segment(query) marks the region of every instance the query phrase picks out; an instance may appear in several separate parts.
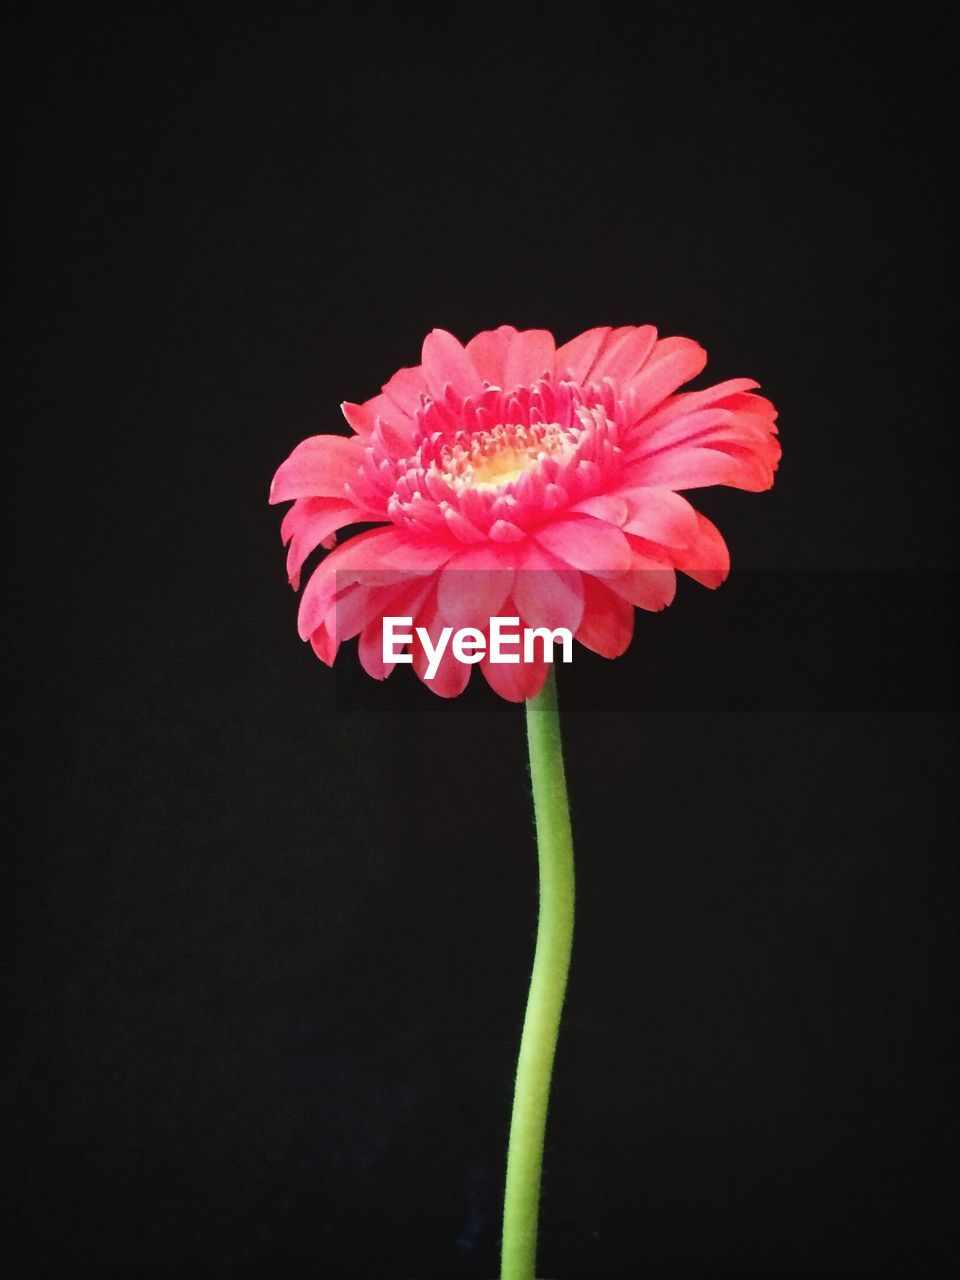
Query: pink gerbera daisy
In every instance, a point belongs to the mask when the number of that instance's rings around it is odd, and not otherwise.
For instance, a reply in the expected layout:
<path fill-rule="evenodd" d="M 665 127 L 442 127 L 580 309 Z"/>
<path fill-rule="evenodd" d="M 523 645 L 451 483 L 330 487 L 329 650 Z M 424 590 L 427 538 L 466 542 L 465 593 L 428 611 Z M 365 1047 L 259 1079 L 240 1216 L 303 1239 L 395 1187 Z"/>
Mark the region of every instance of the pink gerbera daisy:
<path fill-rule="evenodd" d="M 738 378 L 693 393 L 676 390 L 704 369 L 707 354 L 695 341 L 680 337 L 658 339 L 654 327 L 592 328 L 558 349 L 550 332 L 502 327 L 474 336 L 465 346 L 444 330 L 434 330 L 423 342 L 421 365 L 397 371 L 374 399 L 341 407 L 354 435 L 318 435 L 301 442 L 277 471 L 271 489 L 271 502 L 295 501 L 282 523 L 290 583 L 297 589 L 304 560 L 319 546 L 333 547 L 338 529 L 361 522 L 378 526 L 350 537 L 324 558 L 305 586 L 299 612 L 299 633 L 331 665 L 342 642 L 359 635 L 359 659 L 369 675 L 383 680 L 393 668 L 382 659 L 382 617 L 407 615 L 432 638 L 445 626 L 487 628 L 492 616 L 517 616 L 525 626 L 567 627 L 584 646 L 608 658 L 620 656 L 631 642 L 635 607 L 657 611 L 672 602 L 677 568 L 710 588 L 720 585 L 729 570 L 729 554 L 719 531 L 677 491 L 718 484 L 759 492 L 771 487 L 780 454 L 773 405 L 755 392 L 756 381 Z M 485 659 L 480 667 L 494 691 L 513 702 L 535 696 L 546 677 L 546 660 L 494 665 Z M 435 692 L 450 697 L 463 691 L 472 669 L 448 652 L 430 681 L 421 644 L 411 645 L 414 669 Z"/>

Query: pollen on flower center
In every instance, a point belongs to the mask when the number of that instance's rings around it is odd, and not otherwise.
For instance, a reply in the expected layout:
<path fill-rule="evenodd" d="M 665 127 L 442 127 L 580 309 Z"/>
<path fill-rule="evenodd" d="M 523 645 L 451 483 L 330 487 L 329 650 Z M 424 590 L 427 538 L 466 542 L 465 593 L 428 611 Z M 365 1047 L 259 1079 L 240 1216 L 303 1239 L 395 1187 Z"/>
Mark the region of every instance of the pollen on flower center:
<path fill-rule="evenodd" d="M 516 424 L 499 424 L 488 431 L 480 431 L 443 448 L 438 459 L 441 471 L 459 488 L 469 488 L 482 491 L 498 490 L 520 479 L 523 474 L 536 466 L 546 457 L 561 458 L 571 450 L 575 441 L 556 423 L 535 423 L 530 425 Z"/>

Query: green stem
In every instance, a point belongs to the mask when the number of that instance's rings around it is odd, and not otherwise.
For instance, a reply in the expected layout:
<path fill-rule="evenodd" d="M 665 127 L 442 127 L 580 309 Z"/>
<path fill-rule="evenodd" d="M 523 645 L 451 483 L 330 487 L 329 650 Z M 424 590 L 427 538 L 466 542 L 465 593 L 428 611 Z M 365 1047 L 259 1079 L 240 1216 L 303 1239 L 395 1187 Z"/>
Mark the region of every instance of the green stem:
<path fill-rule="evenodd" d="M 519 1054 L 507 1160 L 503 1232 L 501 1280 L 534 1280 L 544 1137 L 551 1077 L 571 954 L 574 911 L 574 875 L 572 838 L 564 770 L 554 671 L 552 667 L 540 693 L 526 703 L 528 747 L 537 833 L 540 881 L 538 934 Z"/>

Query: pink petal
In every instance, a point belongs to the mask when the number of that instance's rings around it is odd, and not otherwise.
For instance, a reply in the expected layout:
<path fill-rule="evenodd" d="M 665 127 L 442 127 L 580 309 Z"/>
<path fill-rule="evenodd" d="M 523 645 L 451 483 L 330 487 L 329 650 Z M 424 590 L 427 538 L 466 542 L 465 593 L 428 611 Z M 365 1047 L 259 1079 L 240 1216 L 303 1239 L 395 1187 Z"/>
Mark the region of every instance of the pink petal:
<path fill-rule="evenodd" d="M 650 368 L 656 363 L 680 351 L 699 346 L 694 340 L 680 336 L 670 336 L 663 338 L 658 338 L 645 368 Z"/>
<path fill-rule="evenodd" d="M 370 530 L 353 537 L 330 552 L 310 577 L 302 594 L 298 618 L 298 628 L 301 638 L 305 640 L 330 620 L 336 596 L 338 592 L 369 574 L 377 577 L 368 579 L 368 585 L 389 585 L 390 581 L 402 581 L 406 575 L 403 569 L 384 574 L 380 548 L 394 546 L 396 536 L 393 527 Z"/>
<path fill-rule="evenodd" d="M 525 532 L 512 522 L 502 519 L 497 519 L 491 524 L 488 534 L 489 538 L 495 542 L 500 544 L 519 543 L 526 538 Z"/>
<path fill-rule="evenodd" d="M 610 589 L 634 606 L 649 611 L 659 611 L 668 606 L 674 599 L 676 587 L 676 575 L 673 567 L 661 559 L 649 556 L 635 549 L 632 568 L 625 574 L 606 582 Z"/>
<path fill-rule="evenodd" d="M 502 388 L 504 384 L 504 371 L 507 352 L 512 340 L 518 331 L 511 326 L 504 325 L 495 330 L 485 331 L 478 334 L 467 343 L 466 349 L 476 369 L 480 379 Z"/>
<path fill-rule="evenodd" d="M 616 385 L 626 383 L 635 376 L 644 365 L 656 342 L 657 330 L 649 325 L 636 328 L 630 327 L 622 331 L 616 331 L 611 337 L 588 375 L 591 382 L 599 382 L 604 378 L 611 378 Z"/>
<path fill-rule="evenodd" d="M 645 428 L 650 431 L 655 430 L 662 421 L 672 421 L 681 414 L 689 414 L 711 406 L 715 406 L 730 396 L 756 388 L 759 384 L 754 379 L 741 378 L 726 381 L 699 391 L 679 393 L 666 401 L 651 418 L 646 419 L 644 423 Z"/>
<path fill-rule="evenodd" d="M 676 558 L 676 567 L 708 588 L 718 588 L 728 575 L 730 566 L 729 551 L 719 530 L 702 514 L 696 512 L 699 528 L 698 538 L 692 546 Z"/>
<path fill-rule="evenodd" d="M 738 463 L 737 479 L 733 487 L 754 492 L 761 492 L 771 488 L 780 458 L 780 446 L 775 437 L 769 437 L 761 443 L 711 438 L 704 446 L 724 453 Z"/>
<path fill-rule="evenodd" d="M 379 423 L 381 437 L 393 457 L 404 457 L 410 452 L 414 431 L 414 422 L 412 416 L 381 393 L 360 406 L 346 401 L 341 404 L 341 409 L 350 426 L 367 442 Z"/>
<path fill-rule="evenodd" d="M 393 603 L 409 593 L 408 583 L 368 586 L 361 582 L 347 588 L 336 596 L 334 605 L 336 634 L 339 641 L 343 642 L 356 636 L 372 622 L 394 612 Z M 405 616 L 399 613 L 395 616 Z"/>
<path fill-rule="evenodd" d="M 318 546 L 325 543 L 341 528 L 352 523 L 362 522 L 370 518 L 367 514 L 344 501 L 322 498 L 298 499 L 285 515 L 281 525 L 281 535 L 284 543 L 289 542 L 287 561 L 288 580 L 295 591 L 299 588 L 300 571 L 305 560 Z"/>
<path fill-rule="evenodd" d="M 770 450 L 759 450 L 754 447 L 744 447 L 732 442 L 717 442 L 711 440 L 705 443 L 704 453 L 712 451 L 726 457 L 734 464 L 735 470 L 734 478 L 726 482 L 732 487 L 753 492 L 763 492 L 772 486 L 777 463 L 780 455 L 779 447 L 774 440 Z"/>
<path fill-rule="evenodd" d="M 279 468 L 271 485 L 269 501 L 273 503 L 305 497 L 343 497 L 345 485 L 356 478 L 363 459 L 364 442 L 358 437 L 346 437 L 331 435 L 320 435 L 303 440 Z"/>
<path fill-rule="evenodd" d="M 482 673 L 490 686 L 499 696 L 510 702 L 521 702 L 536 695 L 542 687 L 547 675 L 548 664 L 541 658 L 529 663 L 522 662 L 515 664 L 493 663 L 486 656 L 479 665 Z"/>
<path fill-rule="evenodd" d="M 504 369 L 504 388 L 510 389 L 520 386 L 530 386 L 546 374 L 554 374 L 555 345 L 552 333 L 544 330 L 528 330 L 517 333 L 511 338 L 506 357 Z"/>
<path fill-rule="evenodd" d="M 711 435 L 729 428 L 734 419 L 733 411 L 724 407 L 708 407 L 689 413 L 684 411 L 681 399 L 674 402 L 675 407 L 668 419 L 656 414 L 658 425 L 653 428 L 649 427 L 650 419 L 639 423 L 637 427 L 635 449 L 638 456 L 662 451 L 670 447 L 692 443 L 701 444 Z"/>
<path fill-rule="evenodd" d="M 454 336 L 442 329 L 434 329 L 424 340 L 422 352 L 423 370 L 430 392 L 434 399 L 442 400 L 447 384 L 462 398 L 478 394 L 481 389 L 481 381 L 471 357 Z"/>
<path fill-rule="evenodd" d="M 382 618 L 377 618 L 368 624 L 361 633 L 358 643 L 358 655 L 361 665 L 367 674 L 377 680 L 385 680 L 395 668 L 396 663 L 384 663 L 383 658 L 382 627 Z"/>
<path fill-rule="evenodd" d="M 526 549 L 517 570 L 513 593 L 513 598 L 524 625 L 531 627 L 566 628 L 575 633 L 583 615 L 584 589 L 580 571 L 566 568 L 555 558 L 531 542 Z"/>
<path fill-rule="evenodd" d="M 630 567 L 631 557 L 629 545 L 621 530 L 612 525 L 588 516 L 559 520 L 536 531 L 535 538 L 539 544 L 568 566 L 596 574 L 619 573 Z"/>
<path fill-rule="evenodd" d="M 623 492 L 621 496 L 628 502 L 630 513 L 623 525 L 624 531 L 670 547 L 687 547 L 698 537 L 697 514 L 688 501 L 668 488 L 636 487 Z"/>
<path fill-rule="evenodd" d="M 333 632 L 322 628 L 309 637 L 310 644 L 317 657 L 328 666 L 333 666 L 340 645 Z"/>
<path fill-rule="evenodd" d="M 380 439 L 391 457 L 395 459 L 405 458 L 415 450 L 416 426 L 411 420 L 399 416 L 392 406 L 387 406 L 387 416 L 379 415 L 377 421 Z"/>
<path fill-rule="evenodd" d="M 753 414 L 767 423 L 774 422 L 778 416 L 777 410 L 769 399 L 753 391 L 742 391 L 724 395 L 716 404 L 738 412 L 742 411 Z"/>
<path fill-rule="evenodd" d="M 600 494 L 578 502 L 570 508 L 570 512 L 589 515 L 619 527 L 623 526 L 629 515 L 630 509 L 622 494 Z"/>
<path fill-rule="evenodd" d="M 658 474 L 666 459 L 687 455 L 697 450 L 719 452 L 734 460 L 733 478 L 707 482 L 731 484 L 736 487 L 757 491 L 769 488 L 780 456 L 780 447 L 776 436 L 775 411 L 751 411 L 718 406 L 705 407 L 689 414 L 683 412 L 684 396 L 674 401 L 670 419 L 658 413 L 654 416 L 659 424 L 636 444 L 632 457 L 625 469 L 631 479 L 651 484 L 650 473 Z M 676 488 L 685 487 L 675 480 L 660 480 Z M 730 396 L 726 404 L 741 402 L 742 396 Z M 756 396 L 764 405 L 769 403 Z"/>
<path fill-rule="evenodd" d="M 397 663 L 383 663 L 383 616 L 388 612 L 392 616 L 417 618 L 434 587 L 434 583 L 429 580 L 413 584 L 391 600 L 389 610 L 384 610 L 370 621 L 361 632 L 358 644 L 358 657 L 365 671 L 375 679 L 384 680 L 394 669 Z"/>
<path fill-rule="evenodd" d="M 400 368 L 382 388 L 384 409 L 376 408 L 381 417 L 389 417 L 388 405 L 403 418 L 412 419 L 420 405 L 420 397 L 428 393 L 428 387 L 425 375 L 421 366 Z"/>
<path fill-rule="evenodd" d="M 454 538 L 449 540 L 432 538 L 395 528 L 390 531 L 391 536 L 378 545 L 381 567 L 388 570 L 397 569 L 418 573 L 431 572 L 444 564 L 463 548 Z"/>
<path fill-rule="evenodd" d="M 498 614 L 512 587 L 515 574 L 513 567 L 505 566 L 503 559 L 493 548 L 482 546 L 464 551 L 450 560 L 440 572 L 437 591 L 438 610 L 445 622 L 457 629 L 470 626 L 484 629 L 488 626 L 490 617 Z"/>
<path fill-rule="evenodd" d="M 559 378 L 582 383 L 586 381 L 587 375 L 611 330 L 609 326 L 601 326 L 582 333 L 558 349 L 556 355 L 556 371 Z"/>
<path fill-rule="evenodd" d="M 486 541 L 486 536 L 459 511 L 452 507 L 441 504 L 443 512 L 443 517 L 452 534 L 461 542 L 469 544 L 476 544 Z"/>
<path fill-rule="evenodd" d="M 585 372 L 581 381 L 586 382 L 595 382 L 594 372 L 597 367 L 611 351 L 615 351 L 622 341 L 634 330 L 636 326 L 621 326 L 608 329 L 592 363 Z"/>
<path fill-rule="evenodd" d="M 584 580 L 585 586 L 584 615 L 575 638 L 586 647 L 606 658 L 615 658 L 625 652 L 633 636 L 634 610 L 631 604 L 596 579 L 588 577 Z"/>
<path fill-rule="evenodd" d="M 755 380 L 750 378 L 734 378 L 698 391 L 683 394 L 686 410 L 690 410 L 714 403 L 735 394 L 751 391 L 759 387 L 759 383 Z"/>
<path fill-rule="evenodd" d="M 632 472 L 634 480 L 644 485 L 685 489 L 715 485 L 726 485 L 745 488 L 750 486 L 741 483 L 745 468 L 726 453 L 706 448 L 689 447 L 671 450 L 640 461 Z"/>
<path fill-rule="evenodd" d="M 460 662 L 454 655 L 451 642 L 447 645 L 433 678 L 428 680 L 426 674 L 430 663 L 424 647 L 415 630 L 412 650 L 414 671 L 427 688 L 439 696 L 446 698 L 455 697 L 462 693 L 470 679 L 472 665 Z M 443 627 L 450 625 L 440 616 L 434 598 L 413 621 L 415 627 L 422 627 L 427 630 L 432 645 L 436 646 Z"/>
<path fill-rule="evenodd" d="M 371 406 L 373 402 L 368 400 L 365 404 L 361 404 L 345 401 L 340 406 L 344 417 L 353 430 L 359 435 L 368 436 L 375 426 L 376 415 Z"/>
<path fill-rule="evenodd" d="M 707 352 L 698 344 L 688 339 L 669 340 L 680 345 L 672 345 L 670 351 L 660 354 L 659 349 L 663 344 L 658 344 L 646 366 L 631 381 L 629 388 L 631 418 L 636 422 L 683 384 L 699 374 L 707 364 Z"/>
<path fill-rule="evenodd" d="M 425 669 L 416 672 L 427 688 L 439 696 L 445 698 L 457 697 L 463 692 L 469 682 L 472 671 L 472 667 L 457 660 L 448 648 L 441 659 L 432 680 L 426 680 Z M 415 657 L 415 671 L 417 668 L 417 661 Z"/>

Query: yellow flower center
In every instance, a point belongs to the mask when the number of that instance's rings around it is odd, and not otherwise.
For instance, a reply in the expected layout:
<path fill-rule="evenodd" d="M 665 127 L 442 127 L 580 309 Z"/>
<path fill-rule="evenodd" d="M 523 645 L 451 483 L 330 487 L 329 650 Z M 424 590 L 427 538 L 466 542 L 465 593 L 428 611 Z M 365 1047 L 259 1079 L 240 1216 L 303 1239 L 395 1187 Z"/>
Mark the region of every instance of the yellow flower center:
<path fill-rule="evenodd" d="M 563 455 L 571 446 L 571 440 L 557 423 L 536 423 L 531 425 L 499 424 L 491 430 L 475 433 L 468 441 L 445 447 L 442 454 L 442 470 L 461 488 L 497 490 L 515 482 L 527 471 L 535 467 L 545 457 Z"/>

